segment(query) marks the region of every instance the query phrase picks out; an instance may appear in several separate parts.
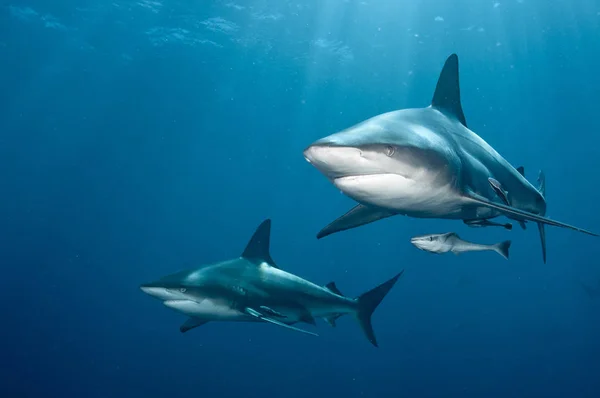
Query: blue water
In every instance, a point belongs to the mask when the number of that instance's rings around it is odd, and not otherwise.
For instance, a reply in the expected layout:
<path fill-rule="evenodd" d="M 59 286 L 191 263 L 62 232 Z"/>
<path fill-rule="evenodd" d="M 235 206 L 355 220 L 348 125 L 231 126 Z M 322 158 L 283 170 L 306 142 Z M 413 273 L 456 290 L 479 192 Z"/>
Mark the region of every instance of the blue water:
<path fill-rule="evenodd" d="M 548 264 L 543 264 L 536 230 L 469 229 L 458 222 L 394 217 L 318 240 L 315 233 L 354 205 L 303 159 L 302 150 L 313 141 L 375 115 L 399 108 L 428 106 L 444 59 L 453 52 L 459 54 L 463 105 L 469 125 L 515 166 L 523 165 L 531 182 L 540 168 L 546 172 L 549 217 L 596 231 L 600 229 L 598 176 L 600 65 L 597 43 L 600 32 L 600 6 L 595 0 L 528 0 L 242 1 L 92 0 L 82 1 L 2 0 L 0 10 L 0 397 L 10 397 L 389 397 L 600 397 L 600 300 L 589 297 L 580 284 L 598 284 L 599 240 L 568 230 L 548 227 Z M 257 225 L 268 216 L 273 219 L 272 256 L 284 269 L 322 285 L 333 279 L 344 293 L 354 297 L 405 269 L 403 276 L 372 317 L 380 348 L 371 346 L 352 317 L 341 317 L 335 329 L 318 320 L 318 338 L 266 324 L 211 323 L 182 335 L 177 328 L 186 319 L 138 290 L 140 284 L 180 269 L 238 256 Z M 413 248 L 408 239 L 417 234 L 452 231 L 486 244 L 512 238 L 510 262 L 492 253 L 436 256 Z"/>

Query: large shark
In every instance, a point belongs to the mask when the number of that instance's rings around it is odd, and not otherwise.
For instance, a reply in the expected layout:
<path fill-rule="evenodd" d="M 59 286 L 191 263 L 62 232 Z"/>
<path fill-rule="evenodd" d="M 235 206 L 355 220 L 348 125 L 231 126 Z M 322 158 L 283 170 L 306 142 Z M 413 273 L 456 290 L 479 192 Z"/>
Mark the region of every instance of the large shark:
<path fill-rule="evenodd" d="M 266 322 L 309 334 L 316 334 L 291 325 L 301 322 L 315 325 L 315 318 L 320 317 L 325 319 L 331 326 L 335 326 L 335 320 L 345 314 L 351 314 L 355 316 L 368 339 L 374 346 L 378 346 L 371 322 L 371 315 L 402 274 L 403 271 L 386 282 L 355 298 L 350 298 L 343 295 L 332 282 L 323 287 L 280 269 L 272 259 L 269 251 L 271 222 L 268 218 L 257 228 L 241 256 L 237 258 L 178 272 L 164 277 L 155 282 L 140 285 L 141 290 L 150 295 L 161 300 L 167 306 L 190 317 L 179 329 L 184 332 L 212 321 Z"/>
<path fill-rule="evenodd" d="M 459 219 L 471 226 L 501 225 L 488 220 L 503 215 L 518 222 L 524 229 L 526 221 L 537 222 L 541 239 L 543 259 L 546 263 L 545 225 L 562 227 L 597 236 L 593 233 L 546 217 L 545 178 L 541 171 L 537 189 L 525 178 L 523 167 L 515 168 L 484 140 L 468 128 L 461 104 L 457 54 L 452 54 L 447 58 L 438 80 L 431 104 L 424 108 L 402 109 L 378 115 L 342 131 L 316 141 L 303 151 L 305 158 L 345 194 L 360 203 L 319 232 L 318 238 L 399 214 L 421 218 Z"/>

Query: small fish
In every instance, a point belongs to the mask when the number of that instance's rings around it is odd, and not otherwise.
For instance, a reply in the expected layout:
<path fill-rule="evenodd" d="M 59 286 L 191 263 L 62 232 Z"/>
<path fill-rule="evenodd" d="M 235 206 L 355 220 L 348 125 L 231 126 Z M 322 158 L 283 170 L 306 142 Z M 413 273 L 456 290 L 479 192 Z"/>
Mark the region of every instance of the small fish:
<path fill-rule="evenodd" d="M 463 221 L 467 226 L 472 227 L 502 227 L 508 230 L 512 230 L 512 226 L 513 227 L 511 223 L 505 223 L 505 224 L 493 222 L 486 219 L 475 219 L 473 220 L 465 220 Z"/>
<path fill-rule="evenodd" d="M 485 245 L 464 241 L 455 232 L 451 232 L 443 234 L 431 234 L 418 236 L 411 238 L 411 243 L 419 249 L 433 253 L 439 254 L 451 252 L 457 255 L 464 252 L 477 251 L 495 251 L 507 260 L 509 257 L 509 249 L 511 244 L 510 240 L 491 245 Z"/>

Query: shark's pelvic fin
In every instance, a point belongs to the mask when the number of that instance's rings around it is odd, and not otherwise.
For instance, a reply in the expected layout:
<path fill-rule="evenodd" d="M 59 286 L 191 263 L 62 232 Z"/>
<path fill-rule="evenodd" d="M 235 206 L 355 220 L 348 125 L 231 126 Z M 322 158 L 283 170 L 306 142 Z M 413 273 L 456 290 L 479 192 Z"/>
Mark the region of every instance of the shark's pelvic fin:
<path fill-rule="evenodd" d="M 516 170 L 524 177 L 525 177 L 525 171 L 523 166 L 518 166 Z"/>
<path fill-rule="evenodd" d="M 324 317 L 323 319 L 332 327 L 336 327 L 336 320 L 344 314 L 335 314 L 328 317 Z"/>
<path fill-rule="evenodd" d="M 506 215 L 529 221 L 565 228 L 570 229 L 590 235 L 595 236 L 599 236 L 599 235 L 581 228 L 576 227 L 568 224 L 552 220 L 548 218 L 515 208 L 498 203 L 493 202 L 475 193 L 468 193 L 467 198 L 480 205 L 495 209 L 502 212 Z"/>
<path fill-rule="evenodd" d="M 183 323 L 180 327 L 180 333 L 184 333 L 192 329 L 196 328 L 205 324 L 209 322 L 209 321 L 190 317 L 190 318 Z"/>
<path fill-rule="evenodd" d="M 431 104 L 435 108 L 459 120 L 461 124 L 467 127 L 466 121 L 461 104 L 460 93 L 458 56 L 453 54 L 447 58 L 439 77 Z"/>
<path fill-rule="evenodd" d="M 278 268 L 277 266 L 271 257 L 270 252 L 270 243 L 271 221 L 270 219 L 266 219 L 259 225 L 247 245 L 241 256 L 257 264 L 265 262 L 274 267 Z"/>
<path fill-rule="evenodd" d="M 246 313 L 261 320 L 293 330 L 307 334 L 318 336 L 318 334 L 298 328 L 284 323 L 264 315 L 260 312 L 254 309 L 248 307 L 245 310 Z"/>
<path fill-rule="evenodd" d="M 395 284 L 400 276 L 403 274 L 404 270 L 389 280 L 356 298 L 358 309 L 356 315 L 359 323 L 368 340 L 377 348 L 378 344 L 372 326 L 371 318 L 374 311 Z"/>
<path fill-rule="evenodd" d="M 335 282 L 332 281 L 325 286 L 327 289 L 333 293 L 338 295 L 344 297 L 344 296 L 341 292 L 337 287 L 335 283 Z"/>
<path fill-rule="evenodd" d="M 396 213 L 390 210 L 367 206 L 359 204 L 342 216 L 338 218 L 322 229 L 317 235 L 317 239 L 320 239 L 334 233 L 354 228 L 360 226 L 385 218 L 395 215 Z"/>

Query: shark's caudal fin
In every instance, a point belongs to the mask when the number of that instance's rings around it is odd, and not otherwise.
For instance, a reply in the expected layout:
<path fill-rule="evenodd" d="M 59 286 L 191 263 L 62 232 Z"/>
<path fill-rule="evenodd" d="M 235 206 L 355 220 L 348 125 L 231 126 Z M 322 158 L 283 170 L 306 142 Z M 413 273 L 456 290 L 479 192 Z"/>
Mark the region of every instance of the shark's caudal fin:
<path fill-rule="evenodd" d="M 538 229 L 541 243 L 543 259 L 544 264 L 546 264 L 547 255 L 546 242 L 546 237 L 544 224 L 538 222 Z M 546 194 L 546 184 L 545 175 L 541 169 L 538 176 L 538 190 L 545 200 Z"/>
<path fill-rule="evenodd" d="M 435 108 L 449 116 L 456 118 L 462 124 L 467 127 L 466 120 L 462 108 L 460 96 L 459 71 L 458 56 L 452 53 L 447 59 L 440 74 L 431 104 L 432 107 Z"/>
<path fill-rule="evenodd" d="M 180 333 L 184 333 L 190 330 L 206 324 L 208 321 L 190 317 L 190 318 L 183 323 L 180 327 Z"/>
<path fill-rule="evenodd" d="M 599 235 L 581 228 L 560 222 L 552 220 L 548 218 L 515 208 L 501 204 L 493 202 L 481 196 L 474 193 L 471 193 L 466 197 L 479 205 L 498 210 L 505 214 L 514 218 L 550 225 L 570 229 L 590 235 L 595 236 L 599 236 Z"/>
<path fill-rule="evenodd" d="M 395 215 L 395 213 L 389 210 L 379 208 L 364 206 L 366 205 L 359 204 L 342 216 L 332 222 L 320 231 L 317 235 L 317 239 L 320 239 L 331 234 L 360 226 L 385 218 Z"/>
<path fill-rule="evenodd" d="M 495 251 L 503 257 L 508 260 L 509 258 L 509 249 L 511 245 L 511 242 L 512 241 L 508 240 L 497 244 L 493 246 L 494 250 Z"/>
<path fill-rule="evenodd" d="M 247 245 L 242 255 L 242 257 L 258 264 L 265 262 L 274 267 L 277 267 L 270 254 L 270 243 L 271 221 L 270 219 L 266 219 L 259 225 Z"/>
<path fill-rule="evenodd" d="M 374 311 L 397 281 L 399 277 L 403 274 L 404 270 L 386 282 L 359 296 L 357 299 L 358 308 L 356 316 L 368 340 L 376 347 L 378 347 L 377 341 L 372 326 L 371 318 Z"/>

